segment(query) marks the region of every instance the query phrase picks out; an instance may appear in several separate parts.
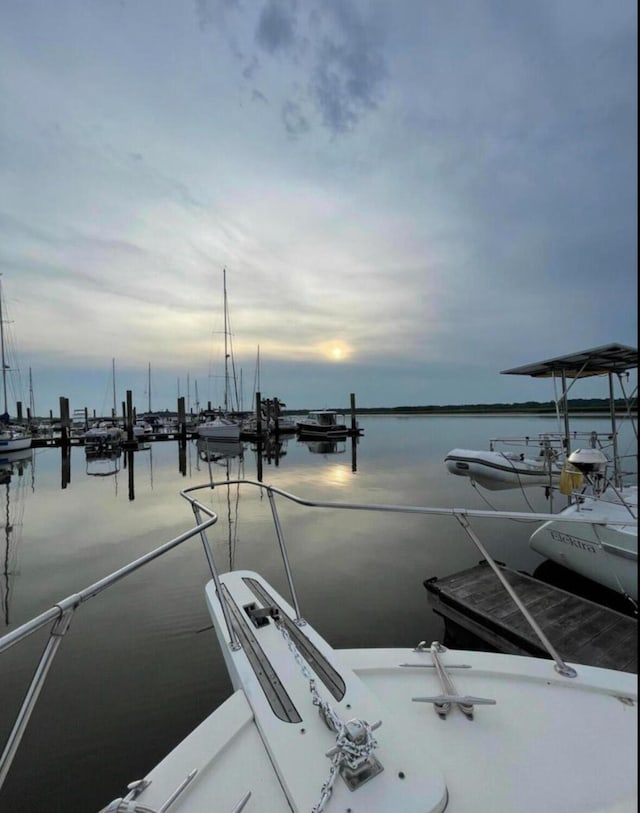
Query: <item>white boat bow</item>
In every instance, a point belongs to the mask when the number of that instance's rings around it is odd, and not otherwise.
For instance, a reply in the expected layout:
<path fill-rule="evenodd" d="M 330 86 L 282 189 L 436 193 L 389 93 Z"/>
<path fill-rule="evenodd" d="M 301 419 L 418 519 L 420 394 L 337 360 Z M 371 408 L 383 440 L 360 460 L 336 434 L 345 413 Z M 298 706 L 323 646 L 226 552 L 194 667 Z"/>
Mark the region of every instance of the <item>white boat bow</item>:
<path fill-rule="evenodd" d="M 0 653 L 50 622 L 52 645 L 46 648 L 0 762 L 0 781 L 5 777 L 54 653 L 76 609 L 102 590 L 196 535 L 201 538 L 212 577 L 204 591 L 234 692 L 145 777 L 130 784 L 127 793 L 102 809 L 111 813 L 237 813 L 242 810 L 264 813 L 366 811 L 370 813 L 478 813 L 538 813 L 557 810 L 566 813 L 632 813 L 637 804 L 637 675 L 564 662 L 541 630 L 536 631 L 549 655 L 549 660 L 492 653 L 448 650 L 436 642 L 403 649 L 334 649 L 301 614 L 275 498 L 317 508 L 448 516 L 459 521 L 535 630 L 535 622 L 469 526 L 487 517 L 520 518 L 522 513 L 413 506 L 331 503 L 307 500 L 255 481 L 226 480 L 215 486 L 240 485 L 257 489 L 269 499 L 291 602 L 255 571 L 243 570 L 219 574 L 206 533 L 218 517 L 194 494 L 212 483 L 184 490 L 198 523 L 194 528 L 90 587 L 61 601 L 50 610 L 0 639 Z"/>

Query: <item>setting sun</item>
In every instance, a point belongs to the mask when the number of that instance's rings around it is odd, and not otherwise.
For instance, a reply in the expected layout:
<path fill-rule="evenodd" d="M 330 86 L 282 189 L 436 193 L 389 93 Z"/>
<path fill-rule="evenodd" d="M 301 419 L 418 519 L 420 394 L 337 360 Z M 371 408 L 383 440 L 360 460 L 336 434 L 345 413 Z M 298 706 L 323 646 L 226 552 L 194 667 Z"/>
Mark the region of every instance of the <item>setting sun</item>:
<path fill-rule="evenodd" d="M 317 346 L 318 351 L 326 358 L 332 361 L 341 362 L 349 358 L 352 349 L 342 341 L 333 340 L 324 342 Z"/>
<path fill-rule="evenodd" d="M 339 346 L 338 348 L 337 346 L 332 348 L 331 353 L 332 358 L 336 359 L 337 360 L 341 359 L 343 356 L 343 351 Z"/>

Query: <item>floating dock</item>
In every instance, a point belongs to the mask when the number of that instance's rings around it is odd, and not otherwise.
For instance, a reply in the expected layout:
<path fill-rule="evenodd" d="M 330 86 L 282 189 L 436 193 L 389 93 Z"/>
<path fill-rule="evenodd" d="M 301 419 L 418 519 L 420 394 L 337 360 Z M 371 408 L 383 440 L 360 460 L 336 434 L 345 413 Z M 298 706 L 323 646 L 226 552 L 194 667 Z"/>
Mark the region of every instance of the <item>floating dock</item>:
<path fill-rule="evenodd" d="M 502 572 L 562 658 L 569 663 L 582 664 L 637 673 L 637 620 L 628 616 L 504 566 L 500 566 Z M 484 563 L 443 578 L 433 578 L 424 582 L 432 609 L 448 623 L 460 627 L 500 652 L 549 658 L 548 654 L 520 611 L 509 596 L 488 564 Z"/>

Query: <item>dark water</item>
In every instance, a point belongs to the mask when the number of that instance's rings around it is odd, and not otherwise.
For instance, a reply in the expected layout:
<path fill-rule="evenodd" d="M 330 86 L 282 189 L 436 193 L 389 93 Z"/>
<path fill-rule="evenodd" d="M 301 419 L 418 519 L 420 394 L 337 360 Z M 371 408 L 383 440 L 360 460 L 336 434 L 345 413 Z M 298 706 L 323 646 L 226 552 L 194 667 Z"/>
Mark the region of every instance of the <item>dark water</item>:
<path fill-rule="evenodd" d="M 195 538 L 80 607 L 64 639 L 0 797 L 2 813 L 39 812 L 94 813 L 143 775 L 232 691 L 203 600 L 208 571 L 199 539 Z M 191 508 L 178 494 L 181 488 L 226 476 L 256 478 L 259 469 L 255 452 L 246 444 L 242 455 L 206 462 L 192 441 L 181 456 L 177 442 L 164 442 L 114 460 L 87 460 L 83 449 L 72 450 L 70 477 L 61 471 L 60 449 L 34 450 L 33 458 L 5 469 L 1 490 L 4 518 L 1 634 L 193 526 Z M 480 557 L 454 519 L 312 509 L 281 503 L 281 518 L 303 615 L 336 647 L 407 646 L 444 637 L 441 621 L 430 609 L 422 581 L 476 564 Z M 364 435 L 353 449 L 350 440 L 333 448 L 306 445 L 290 437 L 277 459 L 263 460 L 263 481 L 310 499 L 486 508 L 485 496 L 496 508 L 528 510 L 520 492 L 480 493 L 444 469 L 443 456 L 453 447 L 486 448 L 489 438 L 556 430 L 552 419 L 494 417 L 364 417 Z M 218 566 L 257 569 L 287 595 L 268 502 L 251 491 L 232 488 L 200 493 L 221 517 L 210 535 Z M 0 655 L 0 742 L 4 743 L 47 637 L 46 630 Z M 493 556 L 511 566 L 531 573 L 544 561 L 526 544 L 533 527 L 527 523 L 484 521 L 474 526 Z M 528 489 L 527 499 L 534 510 L 548 510 L 542 491 Z M 604 429 L 590 418 L 581 429 Z"/>

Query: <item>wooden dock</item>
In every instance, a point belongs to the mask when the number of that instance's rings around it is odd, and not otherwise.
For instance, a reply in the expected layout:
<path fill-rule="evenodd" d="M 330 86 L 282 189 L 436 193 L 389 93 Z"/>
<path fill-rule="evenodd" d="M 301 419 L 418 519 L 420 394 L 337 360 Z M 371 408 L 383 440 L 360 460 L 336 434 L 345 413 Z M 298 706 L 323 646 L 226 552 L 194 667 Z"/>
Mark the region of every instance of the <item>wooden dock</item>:
<path fill-rule="evenodd" d="M 570 663 L 595 666 L 637 673 L 637 619 L 595 603 L 501 565 L 502 572 L 562 658 Z M 477 566 L 440 579 L 434 578 L 424 582 L 432 608 L 448 622 L 462 628 L 500 652 L 549 658 L 548 654 L 490 567 L 484 562 Z"/>

